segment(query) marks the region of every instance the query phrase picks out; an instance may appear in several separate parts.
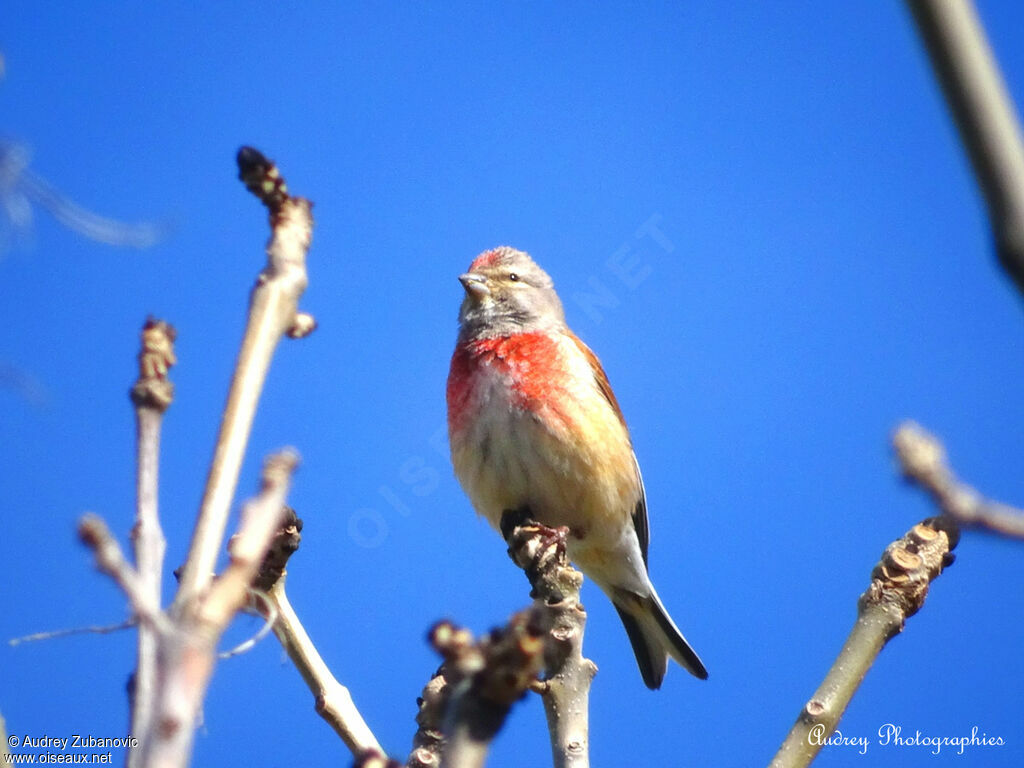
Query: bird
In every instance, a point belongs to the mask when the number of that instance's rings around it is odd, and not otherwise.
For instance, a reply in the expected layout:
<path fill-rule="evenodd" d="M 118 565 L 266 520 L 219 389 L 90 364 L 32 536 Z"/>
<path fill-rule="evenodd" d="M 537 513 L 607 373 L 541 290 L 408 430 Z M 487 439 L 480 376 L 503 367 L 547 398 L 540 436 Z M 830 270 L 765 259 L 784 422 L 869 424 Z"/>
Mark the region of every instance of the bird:
<path fill-rule="evenodd" d="M 709 676 L 704 665 L 670 617 L 653 586 L 648 573 L 649 525 L 644 485 L 624 417 L 598 357 L 567 326 L 563 307 L 550 276 L 525 252 L 504 245 L 481 253 L 458 279 L 465 290 L 459 313 L 459 328 L 446 387 L 449 442 L 454 472 L 476 511 L 500 532 L 503 513 L 524 510 L 542 526 L 568 528 L 566 547 L 570 560 L 610 598 L 624 625 L 645 685 L 652 690 L 661 687 L 670 657 L 700 680 Z"/>

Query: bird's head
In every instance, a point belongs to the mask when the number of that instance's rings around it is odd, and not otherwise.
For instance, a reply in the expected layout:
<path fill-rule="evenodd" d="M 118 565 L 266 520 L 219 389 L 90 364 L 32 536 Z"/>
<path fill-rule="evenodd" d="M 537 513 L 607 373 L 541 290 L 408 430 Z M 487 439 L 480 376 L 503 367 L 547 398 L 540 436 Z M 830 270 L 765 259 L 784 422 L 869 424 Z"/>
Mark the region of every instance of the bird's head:
<path fill-rule="evenodd" d="M 562 306 L 549 275 L 535 263 L 527 253 L 504 246 L 481 253 L 471 264 L 468 271 L 459 277 L 466 293 L 459 312 L 460 337 L 465 339 L 486 338 L 554 329 L 564 326 L 564 314 Z"/>

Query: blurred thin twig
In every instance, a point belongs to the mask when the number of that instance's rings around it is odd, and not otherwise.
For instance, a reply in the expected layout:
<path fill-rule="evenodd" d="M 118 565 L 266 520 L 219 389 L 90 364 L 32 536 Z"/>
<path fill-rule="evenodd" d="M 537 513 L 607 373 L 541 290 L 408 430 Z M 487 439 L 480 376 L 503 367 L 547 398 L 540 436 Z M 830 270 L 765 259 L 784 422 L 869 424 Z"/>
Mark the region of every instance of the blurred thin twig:
<path fill-rule="evenodd" d="M 127 223 L 93 213 L 64 194 L 51 183 L 29 169 L 31 154 L 23 144 L 0 140 L 0 209 L 6 224 L 16 236 L 24 237 L 30 230 L 33 222 L 32 209 L 33 204 L 41 206 L 63 225 L 92 240 L 110 245 L 141 249 L 151 247 L 165 236 L 167 227 L 151 223 Z"/>
<path fill-rule="evenodd" d="M 1024 293 L 1024 141 L 1016 112 L 978 16 L 970 0 L 907 0 L 970 159 L 980 188 L 985 198 L 999 260 Z"/>

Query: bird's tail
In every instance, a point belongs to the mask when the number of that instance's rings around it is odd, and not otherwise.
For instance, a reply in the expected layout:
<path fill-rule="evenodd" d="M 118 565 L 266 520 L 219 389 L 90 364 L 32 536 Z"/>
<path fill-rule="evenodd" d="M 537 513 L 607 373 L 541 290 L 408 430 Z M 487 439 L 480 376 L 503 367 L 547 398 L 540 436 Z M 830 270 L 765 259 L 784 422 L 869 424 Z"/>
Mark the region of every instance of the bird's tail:
<path fill-rule="evenodd" d="M 612 600 L 624 625 L 634 651 L 641 674 L 647 687 L 653 690 L 660 687 L 667 669 L 668 657 L 672 658 L 698 678 L 707 680 L 708 674 L 702 662 L 671 619 L 653 588 L 648 596 L 641 596 L 631 592 L 617 591 Z"/>

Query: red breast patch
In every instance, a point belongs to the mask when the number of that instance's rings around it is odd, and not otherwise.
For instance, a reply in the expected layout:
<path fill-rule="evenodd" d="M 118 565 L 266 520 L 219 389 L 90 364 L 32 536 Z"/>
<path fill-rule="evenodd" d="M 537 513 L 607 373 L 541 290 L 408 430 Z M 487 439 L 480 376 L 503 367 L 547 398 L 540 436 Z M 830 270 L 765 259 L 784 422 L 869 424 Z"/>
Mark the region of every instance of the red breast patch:
<path fill-rule="evenodd" d="M 447 401 L 450 430 L 471 414 L 465 412 L 467 408 L 473 408 L 474 390 L 482 384 L 488 383 L 483 377 L 498 376 L 509 379 L 514 406 L 536 412 L 557 401 L 560 390 L 564 392 L 569 374 L 556 339 L 545 333 L 526 333 L 505 337 L 479 340 L 458 346 L 452 358 L 447 388 Z"/>

